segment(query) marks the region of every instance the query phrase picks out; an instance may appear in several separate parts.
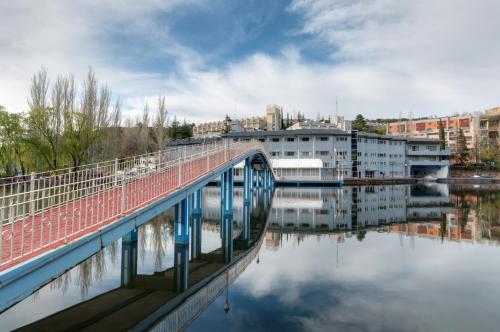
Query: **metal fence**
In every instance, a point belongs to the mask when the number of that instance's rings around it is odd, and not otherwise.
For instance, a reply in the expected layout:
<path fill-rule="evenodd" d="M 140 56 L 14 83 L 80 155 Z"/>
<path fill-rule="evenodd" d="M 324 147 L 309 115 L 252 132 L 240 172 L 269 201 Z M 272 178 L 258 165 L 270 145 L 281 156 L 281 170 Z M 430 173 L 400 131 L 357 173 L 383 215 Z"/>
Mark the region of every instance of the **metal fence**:
<path fill-rule="evenodd" d="M 37 173 L 5 179 L 0 187 L 0 271 L 13 265 L 24 259 L 37 255 L 45 249 L 50 249 L 62 245 L 93 231 L 161 198 L 216 169 L 225 163 L 251 150 L 258 149 L 267 154 L 261 143 L 247 142 L 231 142 L 227 140 L 202 144 L 174 147 L 153 153 L 120 160 L 114 160 L 82 166 L 77 169 L 71 168 L 62 169 L 51 172 Z"/>

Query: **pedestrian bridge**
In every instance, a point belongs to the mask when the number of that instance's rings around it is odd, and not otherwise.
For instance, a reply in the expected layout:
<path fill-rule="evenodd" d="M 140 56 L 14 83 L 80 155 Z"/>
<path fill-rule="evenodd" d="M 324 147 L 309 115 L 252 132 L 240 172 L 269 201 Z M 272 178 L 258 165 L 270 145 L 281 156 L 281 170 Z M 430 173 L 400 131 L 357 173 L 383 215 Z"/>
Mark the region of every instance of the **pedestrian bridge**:
<path fill-rule="evenodd" d="M 244 161 L 243 184 L 243 201 L 250 201 L 250 193 L 253 187 L 274 187 L 274 177 L 267 152 L 260 143 L 220 141 L 216 142 L 176 147 L 150 154 L 88 165 L 76 169 L 70 168 L 44 173 L 33 173 L 29 176 L 4 179 L 0 187 L 0 312 L 11 306 L 66 270 L 123 236 L 135 231 L 137 227 L 169 208 L 175 206 L 174 230 L 176 243 L 189 243 L 189 221 L 191 214 L 201 214 L 201 189 L 216 178 L 220 178 L 221 196 L 221 214 L 230 218 L 233 211 L 233 167 Z"/>

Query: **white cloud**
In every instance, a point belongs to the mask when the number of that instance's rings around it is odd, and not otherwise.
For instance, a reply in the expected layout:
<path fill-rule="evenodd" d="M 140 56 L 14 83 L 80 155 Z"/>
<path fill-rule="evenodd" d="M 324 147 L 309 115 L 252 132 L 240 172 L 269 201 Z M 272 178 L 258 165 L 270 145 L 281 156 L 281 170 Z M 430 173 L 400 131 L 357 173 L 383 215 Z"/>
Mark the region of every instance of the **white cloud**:
<path fill-rule="evenodd" d="M 170 34 L 168 22 L 158 23 L 155 19 L 158 12 L 171 13 L 180 5 L 178 1 L 93 1 L 76 2 L 56 1 L 40 3 L 30 1 L 0 2 L 0 102 L 15 112 L 25 109 L 30 76 L 43 65 L 53 75 L 73 72 L 80 81 L 89 65 L 94 67 L 100 80 L 108 83 L 115 94 L 121 97 L 130 114 L 138 113 L 145 101 L 155 104 L 157 94 L 166 93 L 170 114 L 196 122 L 219 119 L 226 113 L 234 117 L 263 115 L 266 103 L 282 104 L 286 111 L 300 110 L 311 116 L 334 114 L 335 97 L 339 98 L 340 113 L 352 119 L 358 112 L 373 117 L 397 117 L 400 112 L 405 116 L 411 110 L 415 116 L 479 110 L 500 104 L 497 78 L 500 73 L 500 22 L 495 16 L 500 10 L 500 3 L 492 0 L 467 1 L 463 0 L 421 1 L 375 0 L 346 1 L 295 0 L 288 9 L 302 16 L 304 22 L 299 34 L 322 41 L 332 61 L 312 64 L 301 55 L 302 45 L 288 45 L 278 57 L 257 53 L 221 68 L 209 67 L 204 63 L 204 56 L 181 44 Z M 116 30 L 135 36 L 150 45 L 138 52 L 155 52 L 175 57 L 178 68 L 175 72 L 145 72 L 119 64 L 110 53 L 102 38 Z"/>

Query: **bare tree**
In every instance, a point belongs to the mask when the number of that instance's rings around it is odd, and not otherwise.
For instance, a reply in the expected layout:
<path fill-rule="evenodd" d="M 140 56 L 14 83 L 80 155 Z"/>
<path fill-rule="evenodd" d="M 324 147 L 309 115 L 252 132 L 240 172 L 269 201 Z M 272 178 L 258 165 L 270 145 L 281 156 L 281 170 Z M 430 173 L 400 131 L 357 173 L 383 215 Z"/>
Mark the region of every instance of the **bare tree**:
<path fill-rule="evenodd" d="M 94 73 L 90 67 L 86 78 L 84 82 L 84 89 L 82 99 L 81 109 L 82 113 L 88 117 L 89 121 L 89 125 L 95 129 L 97 120 L 96 111 L 98 103 L 97 89 L 97 82 Z"/>
<path fill-rule="evenodd" d="M 30 92 L 28 100 L 28 103 L 31 109 L 39 108 L 44 109 L 47 107 L 47 98 L 49 86 L 49 81 L 47 77 L 47 73 L 46 69 L 42 67 L 38 73 L 33 76 L 31 81 Z"/>
<path fill-rule="evenodd" d="M 97 112 L 96 117 L 96 128 L 101 129 L 108 127 L 110 123 L 109 105 L 110 105 L 111 92 L 109 88 L 105 85 L 101 86 L 99 95 Z"/>
<path fill-rule="evenodd" d="M 104 155 L 108 158 L 116 158 L 120 157 L 122 153 L 121 149 L 117 148 L 121 146 L 122 142 L 122 137 L 121 118 L 121 106 L 120 101 L 118 98 L 109 116 L 109 125 L 106 131 L 106 136 L 104 142 L 103 141 L 104 147 Z"/>
<path fill-rule="evenodd" d="M 154 121 L 153 135 L 154 135 L 157 150 L 161 150 L 165 148 L 165 144 L 167 143 L 168 134 L 167 130 L 168 122 L 168 112 L 165 103 L 165 96 L 159 96 L 158 101 L 158 107 L 156 117 Z"/>
<path fill-rule="evenodd" d="M 140 120 L 136 122 L 139 130 L 138 137 L 139 142 L 138 146 L 139 150 L 139 153 L 143 154 L 148 152 L 149 142 L 149 127 L 150 123 L 149 112 L 149 107 L 147 103 L 146 103 L 144 107 L 142 115 Z"/>

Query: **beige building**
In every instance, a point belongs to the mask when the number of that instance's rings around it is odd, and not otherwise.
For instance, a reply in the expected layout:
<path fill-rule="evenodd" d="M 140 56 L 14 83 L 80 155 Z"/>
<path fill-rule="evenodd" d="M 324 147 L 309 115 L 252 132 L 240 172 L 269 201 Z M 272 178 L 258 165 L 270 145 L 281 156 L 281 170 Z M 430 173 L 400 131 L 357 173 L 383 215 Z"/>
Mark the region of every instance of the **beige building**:
<path fill-rule="evenodd" d="M 258 131 L 267 131 L 282 130 L 282 123 L 283 115 L 282 107 L 275 105 L 268 105 L 266 109 L 266 116 L 260 117 L 251 117 L 238 120 L 231 120 L 229 124 L 226 124 L 226 121 L 218 121 L 198 124 L 193 129 L 193 134 L 195 138 L 199 138 L 215 136 L 219 136 L 224 133 L 225 129 L 229 126 L 230 132 L 239 132 L 243 131 L 247 132 Z"/>
<path fill-rule="evenodd" d="M 266 117 L 250 117 L 252 118 L 247 118 L 240 120 L 241 125 L 244 131 L 259 131 L 266 130 L 267 126 Z"/>
<path fill-rule="evenodd" d="M 283 112 L 281 107 L 277 105 L 268 105 L 266 109 L 266 115 L 267 131 L 272 131 L 281 130 L 282 128 Z"/>

